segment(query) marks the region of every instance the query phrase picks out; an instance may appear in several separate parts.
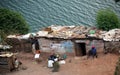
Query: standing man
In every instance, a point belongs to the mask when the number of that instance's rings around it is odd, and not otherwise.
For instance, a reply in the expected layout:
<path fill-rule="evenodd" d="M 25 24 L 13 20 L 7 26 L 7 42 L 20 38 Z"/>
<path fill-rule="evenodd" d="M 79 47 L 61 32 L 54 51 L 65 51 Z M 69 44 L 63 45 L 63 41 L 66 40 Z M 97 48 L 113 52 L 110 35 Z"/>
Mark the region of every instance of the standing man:
<path fill-rule="evenodd" d="M 34 40 L 35 48 L 36 51 L 40 50 L 39 46 L 39 42 L 36 36 Z"/>
<path fill-rule="evenodd" d="M 31 39 L 32 49 L 33 54 L 34 54 L 40 50 L 39 45 L 39 43 L 37 37 L 31 37 L 33 38 L 29 38 Z"/>
<path fill-rule="evenodd" d="M 97 59 L 97 52 L 95 47 L 93 45 L 91 50 L 93 58 L 96 57 Z"/>
<path fill-rule="evenodd" d="M 42 61 L 42 60 L 40 56 L 41 51 L 40 53 L 40 51 L 39 42 L 37 38 L 38 37 L 34 37 L 33 43 L 35 47 L 35 52 L 33 53 L 35 53 L 34 57 L 37 64 L 38 63 Z"/>

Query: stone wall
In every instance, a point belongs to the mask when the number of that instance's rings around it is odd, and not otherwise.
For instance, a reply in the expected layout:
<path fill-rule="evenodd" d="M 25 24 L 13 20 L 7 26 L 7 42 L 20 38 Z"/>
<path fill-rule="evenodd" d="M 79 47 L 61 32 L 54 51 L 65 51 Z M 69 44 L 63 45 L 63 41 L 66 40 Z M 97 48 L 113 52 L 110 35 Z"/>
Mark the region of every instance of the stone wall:
<path fill-rule="evenodd" d="M 105 42 L 105 52 L 112 53 L 114 53 L 119 54 L 120 52 L 120 42 L 118 41 L 119 42 L 112 41 L 110 42 Z"/>

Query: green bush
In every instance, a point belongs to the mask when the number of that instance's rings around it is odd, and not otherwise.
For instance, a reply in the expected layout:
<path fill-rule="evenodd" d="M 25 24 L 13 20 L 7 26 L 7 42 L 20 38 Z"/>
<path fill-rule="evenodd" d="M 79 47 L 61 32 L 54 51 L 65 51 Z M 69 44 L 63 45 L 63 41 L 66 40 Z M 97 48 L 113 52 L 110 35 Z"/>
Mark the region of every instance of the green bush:
<path fill-rule="evenodd" d="M 120 56 L 119 59 L 117 63 L 116 68 L 114 74 L 115 75 L 120 75 Z"/>
<path fill-rule="evenodd" d="M 59 63 L 57 62 L 59 61 L 53 63 L 53 68 L 52 72 L 58 72 L 60 67 Z"/>
<path fill-rule="evenodd" d="M 5 40 L 7 36 L 1 29 L 0 32 L 0 44 L 1 42 L 4 43 L 4 39 Z"/>
<path fill-rule="evenodd" d="M 115 0 L 115 2 L 119 2 L 120 0 Z"/>
<path fill-rule="evenodd" d="M 103 30 L 107 30 L 107 31 L 111 29 L 118 28 L 120 27 L 120 21 L 116 14 L 112 11 L 109 9 L 101 9 L 103 10 L 99 10 L 97 14 L 96 20 L 97 22 L 97 26 L 98 28 Z"/>
<path fill-rule="evenodd" d="M 6 38 L 3 36 L 11 34 L 23 34 L 28 33 L 29 29 L 29 27 L 25 20 L 20 13 L 7 9 L 3 8 L 0 8 L 0 34 L 1 38 Z"/>
<path fill-rule="evenodd" d="M 0 11 L 0 30 L 4 30 L 3 31 L 8 34 L 13 33 L 17 33 L 24 34 L 28 32 L 29 28 L 25 20 L 20 13 L 7 9 L 3 8 L 1 8 Z"/>

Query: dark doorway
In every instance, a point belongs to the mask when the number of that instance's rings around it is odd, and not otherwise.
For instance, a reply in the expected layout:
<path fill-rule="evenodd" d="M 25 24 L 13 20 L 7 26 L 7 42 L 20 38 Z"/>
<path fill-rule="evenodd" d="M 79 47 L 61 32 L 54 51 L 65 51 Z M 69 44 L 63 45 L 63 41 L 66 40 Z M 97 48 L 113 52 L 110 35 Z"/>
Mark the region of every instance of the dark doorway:
<path fill-rule="evenodd" d="M 82 56 L 86 55 L 86 44 L 84 43 L 76 43 L 75 46 L 75 50 L 76 56 Z"/>

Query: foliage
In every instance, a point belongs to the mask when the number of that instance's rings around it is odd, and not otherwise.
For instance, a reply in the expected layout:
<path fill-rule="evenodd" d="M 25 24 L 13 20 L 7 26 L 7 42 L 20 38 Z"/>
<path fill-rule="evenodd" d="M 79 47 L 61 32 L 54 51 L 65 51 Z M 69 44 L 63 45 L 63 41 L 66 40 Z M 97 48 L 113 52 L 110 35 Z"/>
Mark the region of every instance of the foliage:
<path fill-rule="evenodd" d="M 18 33 L 23 34 L 27 33 L 29 29 L 27 24 L 21 14 L 8 9 L 5 9 L 1 8 L 0 11 L 0 29 L 4 31 L 4 32 L 8 34 L 11 33 Z"/>
<path fill-rule="evenodd" d="M 11 34 L 23 34 L 28 33 L 29 29 L 29 27 L 25 20 L 20 13 L 7 9 L 3 8 L 0 8 L 0 29 L 1 31 L 0 32 L 1 38 L 6 38 L 4 36 Z M 5 34 L 2 34 L 3 33 Z"/>
<path fill-rule="evenodd" d="M 115 2 L 119 2 L 120 0 L 115 0 Z"/>
<path fill-rule="evenodd" d="M 114 74 L 115 75 L 120 75 L 120 56 L 119 59 L 117 63 L 116 68 Z"/>
<path fill-rule="evenodd" d="M 107 31 L 111 29 L 118 28 L 120 27 L 120 21 L 116 14 L 112 11 L 109 9 L 103 9 L 98 11 L 96 19 L 97 23 L 97 27 L 100 29 L 107 30 Z"/>
<path fill-rule="evenodd" d="M 7 35 L 1 30 L 0 31 L 0 42 L 4 43 L 4 39 L 5 40 Z"/>
<path fill-rule="evenodd" d="M 58 72 L 60 67 L 60 66 L 58 62 L 59 61 L 57 61 L 53 63 L 53 68 L 52 72 Z"/>

